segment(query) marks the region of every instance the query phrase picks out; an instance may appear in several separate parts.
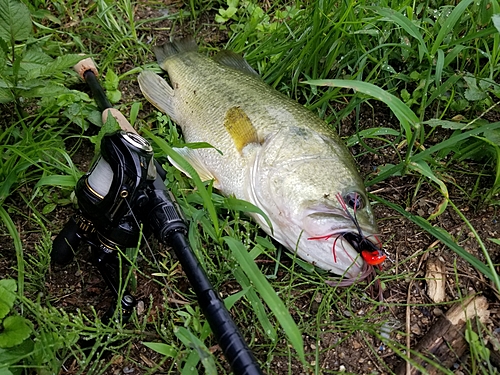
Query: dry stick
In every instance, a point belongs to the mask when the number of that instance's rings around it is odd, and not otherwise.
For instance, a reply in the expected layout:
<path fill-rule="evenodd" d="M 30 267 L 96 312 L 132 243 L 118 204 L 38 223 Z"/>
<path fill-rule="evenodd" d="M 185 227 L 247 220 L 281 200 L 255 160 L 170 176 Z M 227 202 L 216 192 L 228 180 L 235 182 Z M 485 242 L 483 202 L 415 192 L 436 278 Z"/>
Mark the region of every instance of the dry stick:
<path fill-rule="evenodd" d="M 441 316 L 425 335 L 420 340 L 414 349 L 444 368 L 450 368 L 456 360 L 464 354 L 468 346 L 464 336 L 467 320 L 477 317 L 483 324 L 489 316 L 488 303 L 485 297 L 474 295 L 469 295 L 462 301 L 456 302 L 444 316 Z M 419 370 L 408 363 L 402 362 L 396 369 L 395 373 L 399 375 L 414 375 L 421 374 Z M 437 368 L 427 361 L 422 359 L 415 359 L 419 366 L 425 368 L 425 372 L 430 375 L 442 374 L 441 370 Z"/>
<path fill-rule="evenodd" d="M 411 289 L 413 285 L 413 280 L 411 280 L 409 284 L 407 297 L 406 318 L 406 355 L 407 353 L 406 362 L 406 374 L 410 374 L 411 368 L 410 358 L 411 352 L 410 354 L 411 338 L 411 316 L 410 303 Z"/>
<path fill-rule="evenodd" d="M 428 260 L 426 264 L 426 272 L 425 276 L 427 287 L 427 294 L 431 300 L 435 303 L 441 303 L 445 301 L 446 295 L 446 275 L 445 264 L 439 258 L 435 257 Z"/>
<path fill-rule="evenodd" d="M 411 314 L 410 303 L 411 291 L 414 281 L 415 280 L 411 279 L 408 288 L 407 300 L 406 315 L 406 348 L 407 352 L 406 363 L 406 374 L 409 375 L 411 370 L 410 356 L 411 356 L 410 350 L 411 348 Z M 416 270 L 415 275 L 420 271 L 422 265 L 426 258 L 425 252 L 420 259 Z M 436 243 L 435 241 L 431 246 Z"/>

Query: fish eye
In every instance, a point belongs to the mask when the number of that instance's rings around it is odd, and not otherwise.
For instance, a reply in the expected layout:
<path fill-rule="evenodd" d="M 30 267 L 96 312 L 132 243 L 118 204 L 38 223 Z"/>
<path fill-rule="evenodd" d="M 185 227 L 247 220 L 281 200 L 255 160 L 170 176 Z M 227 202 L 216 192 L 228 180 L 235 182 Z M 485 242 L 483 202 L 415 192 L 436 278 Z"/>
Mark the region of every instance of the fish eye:
<path fill-rule="evenodd" d="M 363 196 L 356 192 L 349 192 L 351 193 L 347 193 L 344 197 L 344 201 L 346 205 L 353 209 L 357 210 L 362 209 L 365 207 L 365 202 Z"/>

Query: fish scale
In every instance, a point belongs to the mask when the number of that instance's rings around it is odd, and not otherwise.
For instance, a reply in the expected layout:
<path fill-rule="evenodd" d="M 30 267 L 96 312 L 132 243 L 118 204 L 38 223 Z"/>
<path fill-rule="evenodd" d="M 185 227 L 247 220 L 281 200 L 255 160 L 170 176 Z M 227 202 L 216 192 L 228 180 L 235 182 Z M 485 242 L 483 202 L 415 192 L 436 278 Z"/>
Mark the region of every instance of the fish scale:
<path fill-rule="evenodd" d="M 215 187 L 225 194 L 249 201 L 264 211 L 272 224 L 272 231 L 258 214 L 251 215 L 265 231 L 297 255 L 321 268 L 350 277 L 356 277 L 367 268 L 360 253 L 366 249 L 357 249 L 342 236 L 347 232 L 367 239 L 379 246 L 379 239 L 372 239 L 378 230 L 363 184 L 351 154 L 332 128 L 306 108 L 270 87 L 255 73 L 242 57 L 227 51 L 212 59 L 197 52 L 194 42 L 180 41 L 156 49 L 159 64 L 168 74 L 171 86 L 156 73 L 148 71 L 141 72 L 138 80 L 145 97 L 160 110 L 168 114 L 181 128 L 186 142 L 207 142 L 216 149 L 177 149 L 197 171 L 204 180 L 213 179 Z M 339 200 L 338 193 L 342 196 L 355 193 L 363 205 L 355 211 Z M 325 238 L 319 241 L 311 238 Z"/>

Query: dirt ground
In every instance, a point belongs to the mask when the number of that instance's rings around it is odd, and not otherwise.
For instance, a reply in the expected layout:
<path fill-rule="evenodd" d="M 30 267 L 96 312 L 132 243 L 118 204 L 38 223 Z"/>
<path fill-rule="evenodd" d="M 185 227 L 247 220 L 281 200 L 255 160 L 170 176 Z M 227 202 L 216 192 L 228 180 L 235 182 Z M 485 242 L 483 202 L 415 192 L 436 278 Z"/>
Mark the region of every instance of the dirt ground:
<path fill-rule="evenodd" d="M 420 228 L 385 206 L 378 204 L 374 208 L 379 224 L 381 237 L 390 260 L 384 264 L 382 272 L 391 272 L 395 275 L 413 275 L 402 282 L 388 282 L 384 289 L 384 301 L 396 325 L 403 331 L 409 326 L 412 347 L 423 337 L 446 310 L 446 306 L 434 307 L 427 294 L 427 283 L 423 280 L 427 262 L 433 259 L 440 259 L 447 267 L 446 301 L 451 302 L 468 293 L 478 293 L 486 297 L 489 303 L 490 316 L 487 326 L 492 335 L 500 335 L 500 307 L 498 297 L 487 280 L 452 251 Z M 79 309 L 86 314 L 93 307 L 99 312 L 107 310 L 110 293 L 105 288 L 104 282 L 90 261 L 88 252 L 83 250 L 76 261 L 64 268 L 53 267 L 45 284 L 48 293 L 56 302 L 53 306 L 63 308 L 70 312 Z M 318 345 L 327 348 L 340 341 L 345 340 L 333 350 L 322 352 L 318 360 L 324 373 L 342 372 L 358 374 L 384 374 L 388 372 L 372 354 L 369 347 L 378 347 L 380 355 L 390 368 L 394 370 L 400 362 L 400 358 L 374 338 L 362 333 L 345 338 L 342 333 L 326 332 Z M 470 201 L 459 186 L 468 192 L 475 182 L 474 177 L 468 177 L 459 170 L 474 170 L 478 167 L 470 163 L 455 166 L 454 183 L 448 185 L 451 200 L 455 203 L 468 219 L 486 244 L 494 263 L 500 264 L 500 248 L 486 239 L 500 237 L 499 217 L 496 206 L 481 206 L 477 200 Z M 389 201 L 406 206 L 409 212 L 426 218 L 442 200 L 436 189 L 424 182 L 415 196 L 415 186 L 420 182 L 416 176 L 393 177 L 368 189 L 373 193 Z M 432 223 L 453 235 L 459 244 L 482 261 L 484 257 L 469 228 L 450 208 Z M 360 114 L 362 122 L 366 128 L 383 125 L 400 129 L 396 120 L 383 105 L 371 102 L 372 107 L 364 105 Z M 397 156 L 393 149 L 383 148 L 378 155 L 366 154 L 356 159 L 363 177 L 374 173 L 384 164 L 397 162 Z M 165 292 L 150 280 L 140 280 L 136 297 L 141 301 L 148 301 L 151 297 L 160 310 Z M 39 238 L 33 223 L 27 220 L 28 215 L 15 215 L 17 225 L 22 229 L 23 243 L 28 254 L 32 252 Z M 207 14 L 201 23 L 199 37 L 213 44 L 220 45 L 228 38 L 210 21 L 213 15 Z M 0 275 L 12 275 L 16 260 L 9 242 L 0 246 L 3 255 L 0 259 Z M 137 344 L 131 355 L 146 368 L 161 361 L 161 356 Z M 85 142 L 73 159 L 82 170 L 86 170 L 93 155 L 93 147 Z M 62 227 L 72 213 L 71 207 L 59 208 L 49 215 L 54 229 Z M 141 99 L 136 82 L 131 81 L 122 82 L 123 102 Z M 109 370 L 110 374 L 132 373 L 141 374 L 140 366 L 133 366 L 115 359 L 116 363 Z M 277 357 L 270 366 L 277 374 L 289 374 L 289 363 Z M 456 360 L 453 370 L 456 374 L 470 374 L 467 357 Z M 341 136 L 348 136 L 355 130 L 354 116 L 350 116 L 342 122 Z M 307 291 L 297 301 L 313 311 L 316 297 Z M 137 11 L 137 17 L 143 19 L 159 15 L 156 10 L 141 6 Z M 311 354 L 318 343 L 312 338 L 305 337 L 305 346 Z M 361 314 L 369 308 L 360 301 L 355 301 L 354 310 Z M 297 362 L 291 366 L 296 374 L 303 373 Z M 19 197 L 13 196 L 8 204 L 22 203 Z M 72 363 L 67 363 L 65 373 L 72 373 Z M 354 154 L 361 153 L 361 146 L 352 148 Z M 182 36 L 185 31 L 179 30 L 177 36 Z M 160 39 L 166 39 L 170 36 L 165 33 Z M 489 186 L 485 185 L 479 188 L 486 191 Z M 402 304 L 412 304 L 409 310 Z M 404 337 L 395 337 L 404 343 Z M 307 356 L 310 361 L 317 359 Z"/>

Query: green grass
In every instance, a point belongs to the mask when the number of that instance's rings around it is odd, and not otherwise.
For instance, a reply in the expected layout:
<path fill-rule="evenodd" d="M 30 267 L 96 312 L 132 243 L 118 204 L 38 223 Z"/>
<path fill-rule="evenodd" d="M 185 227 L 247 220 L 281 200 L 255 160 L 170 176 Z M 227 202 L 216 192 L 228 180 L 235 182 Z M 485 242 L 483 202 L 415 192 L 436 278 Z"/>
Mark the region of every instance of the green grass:
<path fill-rule="evenodd" d="M 498 120 L 500 41 L 497 1 L 436 2 L 382 1 L 375 6 L 365 1 L 274 2 L 236 1 L 194 1 L 165 13 L 164 2 L 150 0 L 147 6 L 158 11 L 151 20 L 140 17 L 146 5 L 128 0 L 89 2 L 50 0 L 25 1 L 0 0 L 0 210 L 0 235 L 12 241 L 12 251 L 2 251 L 2 256 L 16 258 L 8 277 L 16 279 L 17 299 L 9 304 L 9 314 L 22 316 L 29 324 L 30 336 L 10 348 L 0 348 L 0 373 L 22 374 L 24 368 L 43 373 L 56 373 L 70 364 L 74 373 L 109 373 L 114 363 L 139 369 L 141 373 L 154 374 L 159 368 L 185 374 L 224 373 L 228 370 L 220 352 L 210 353 L 216 343 L 193 295 L 186 289 L 178 261 L 166 250 L 138 248 L 140 264 L 133 262 L 125 280 L 132 289 L 141 290 L 141 282 L 159 285 L 167 302 L 144 298 L 144 311 L 125 326 L 118 322 L 105 327 L 94 310 L 66 312 L 56 297 L 47 294 L 53 271 L 48 264 L 52 235 L 60 231 L 62 223 L 53 224 L 54 213 L 71 204 L 71 190 L 81 174 L 70 158 L 101 123 L 96 107 L 70 69 L 82 53 L 95 57 L 111 100 L 139 126 L 153 127 L 143 133 L 154 142 L 158 156 L 173 155 L 170 147 L 182 144 L 182 136 L 166 116 L 140 109 L 142 98 L 128 95 L 141 68 L 155 66 L 150 50 L 158 35 L 173 36 L 182 29 L 186 34 L 214 28 L 228 34 L 227 45 L 209 45 L 201 39 L 201 50 L 211 53 L 225 47 L 242 54 L 270 85 L 307 106 L 336 128 L 353 117 L 356 129 L 345 141 L 363 157 L 393 151 L 397 157 L 392 164 L 385 164 L 366 176 L 366 186 L 372 190 L 403 179 L 411 184 L 402 201 L 393 201 L 375 192 L 371 199 L 452 251 L 500 291 L 498 268 L 488 249 L 500 239 L 487 240 L 473 224 L 473 211 L 487 207 L 498 208 L 500 187 L 500 124 Z M 378 302 L 363 285 L 335 289 L 324 282 L 332 276 L 289 256 L 266 237 L 243 214 L 257 209 L 236 199 L 225 198 L 197 179 L 189 180 L 171 166 L 166 166 L 169 186 L 189 222 L 189 241 L 215 287 L 219 290 L 267 374 L 277 373 L 276 362 L 289 366 L 281 372 L 296 373 L 298 367 L 315 374 L 335 373 L 321 361 L 357 340 L 377 364 L 378 371 L 392 372 L 379 348 L 382 344 L 402 359 L 407 358 L 404 325 L 391 328 L 390 339 L 381 334 L 394 319 L 388 308 L 432 308 L 401 299 Z M 491 373 L 491 362 L 482 338 L 488 336 L 488 327 L 469 323 L 466 335 L 471 350 L 469 374 Z M 422 283 L 421 275 L 395 272 L 416 263 L 433 249 L 423 249 L 394 265 L 387 264 L 378 279 L 390 289 L 410 278 Z M 439 221 L 447 215 L 454 215 L 480 250 L 479 258 L 469 253 L 463 239 L 442 229 Z M 417 215 L 411 206 L 422 191 L 431 192 L 438 203 L 431 214 Z M 388 123 L 367 127 L 360 115 L 367 106 L 390 114 Z M 454 181 L 473 176 L 474 186 L 462 186 Z M 37 236 L 36 245 L 22 240 L 28 235 Z M 463 213 L 461 203 L 466 201 L 472 210 Z M 136 355 L 139 347 L 151 363 Z M 216 21 L 205 26 L 206 14 Z M 81 339 L 89 344 L 88 350 L 82 349 Z M 30 223 L 29 230 L 18 223 Z"/>

